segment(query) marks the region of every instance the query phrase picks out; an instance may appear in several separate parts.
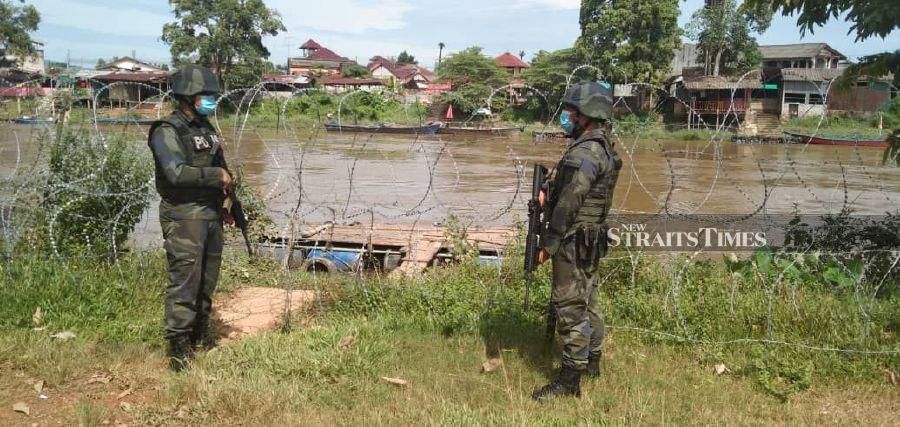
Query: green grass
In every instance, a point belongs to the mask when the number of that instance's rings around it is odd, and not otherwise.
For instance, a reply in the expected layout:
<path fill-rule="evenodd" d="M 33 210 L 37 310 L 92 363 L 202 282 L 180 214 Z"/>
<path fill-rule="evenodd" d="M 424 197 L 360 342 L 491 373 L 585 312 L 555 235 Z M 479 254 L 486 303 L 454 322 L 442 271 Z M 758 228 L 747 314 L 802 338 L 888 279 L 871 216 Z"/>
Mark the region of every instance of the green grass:
<path fill-rule="evenodd" d="M 884 383 L 883 371 L 900 367 L 899 356 L 856 355 L 760 344 L 704 344 L 620 328 L 609 330 L 602 379 L 585 382 L 585 398 L 540 405 L 530 402 L 527 395 L 551 377 L 558 363 L 559 344 L 548 344 L 543 336 L 543 310 L 548 298 L 549 270 L 546 266 L 537 273 L 531 310 L 522 311 L 523 288 L 518 248 L 501 270 L 468 263 L 401 280 L 377 277 L 317 276 L 279 271 L 275 261 L 246 259 L 230 253 L 222 277 L 221 292 L 247 285 L 317 289 L 325 301 L 297 314 L 290 330 L 265 333 L 200 356 L 194 370 L 184 375 L 165 374 L 160 324 L 166 263 L 160 253 L 123 256 L 119 269 L 111 263 L 75 262 L 37 257 L 16 259 L 0 288 L 0 367 L 51 383 L 55 394 L 78 394 L 90 375 L 104 371 L 115 377 L 113 395 L 126 387 L 136 389 L 134 422 L 149 424 L 218 423 L 423 424 L 719 423 L 724 420 L 739 424 L 840 422 L 893 424 L 898 418 L 892 407 L 900 396 L 900 390 Z M 734 283 L 724 265 L 716 262 L 691 262 L 675 294 L 671 276 L 683 265 L 680 259 L 641 261 L 634 270 L 626 260 L 604 260 L 602 272 L 610 275 L 600 297 L 609 325 L 645 328 L 700 340 L 723 341 L 740 338 L 761 338 L 855 349 L 898 349 L 900 309 L 897 298 L 876 300 L 867 324 L 855 295 L 807 283 L 770 284 Z M 97 424 L 120 412 L 117 408 L 78 399 L 60 414 Z M 0 404 L 6 404 L 24 384 L 13 375 L 0 380 Z M 494 357 L 503 359 L 504 367 L 487 375 L 480 372 L 481 362 Z M 78 335 L 74 341 L 60 342 L 49 334 L 68 330 Z M 33 331 L 32 314 L 41 306 L 43 331 Z M 410 383 L 404 388 L 389 384 L 380 377 L 402 378 Z M 711 372 L 717 363 L 725 364 L 731 373 L 718 377 Z M 355 337 L 345 349 L 338 344 L 345 335 Z"/>
<path fill-rule="evenodd" d="M 809 134 L 813 134 L 821 136 L 872 138 L 882 137 L 890 133 L 889 128 L 881 129 L 877 128 L 877 118 L 858 118 L 835 115 L 830 115 L 823 117 L 808 117 L 791 119 L 783 123 L 782 127 L 786 130 Z"/>

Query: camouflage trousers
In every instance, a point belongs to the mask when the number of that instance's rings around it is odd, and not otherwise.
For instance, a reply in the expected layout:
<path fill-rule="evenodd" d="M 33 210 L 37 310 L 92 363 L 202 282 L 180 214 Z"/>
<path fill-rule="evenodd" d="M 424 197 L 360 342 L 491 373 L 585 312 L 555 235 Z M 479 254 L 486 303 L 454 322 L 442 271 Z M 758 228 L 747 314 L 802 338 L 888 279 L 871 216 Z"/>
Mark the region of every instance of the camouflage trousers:
<path fill-rule="evenodd" d="M 552 287 L 551 300 L 557 313 L 557 331 L 563 343 L 562 366 L 578 370 L 586 369 L 589 354 L 598 354 L 601 350 L 605 332 L 605 328 L 598 300 L 597 277 L 599 260 L 605 253 L 605 243 L 600 250 L 595 238 L 585 238 L 582 232 L 562 242 L 558 251 L 552 258 Z M 604 243 L 607 236 L 603 235 Z"/>
<path fill-rule="evenodd" d="M 212 308 L 212 296 L 216 287 L 220 268 L 223 244 L 223 226 L 221 221 L 195 220 L 161 221 L 168 264 L 168 283 L 165 297 L 164 318 L 165 335 L 167 339 L 192 333 L 195 327 L 205 327 L 208 323 Z"/>

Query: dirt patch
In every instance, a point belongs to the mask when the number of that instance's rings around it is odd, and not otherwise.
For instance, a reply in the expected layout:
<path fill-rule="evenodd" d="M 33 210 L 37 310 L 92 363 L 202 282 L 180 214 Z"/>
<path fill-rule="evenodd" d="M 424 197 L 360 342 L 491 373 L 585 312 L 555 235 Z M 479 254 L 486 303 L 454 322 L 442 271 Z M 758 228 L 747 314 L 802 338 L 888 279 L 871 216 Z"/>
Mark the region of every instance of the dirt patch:
<path fill-rule="evenodd" d="M 222 344 L 244 337 L 275 329 L 280 326 L 286 314 L 299 310 L 315 301 L 316 295 L 315 291 L 299 290 L 288 291 L 283 289 L 251 287 L 239 289 L 215 303 L 214 310 L 218 330 Z"/>
<path fill-rule="evenodd" d="M 161 398 L 159 371 L 164 371 L 165 367 L 162 358 L 150 357 L 143 361 L 131 360 L 110 370 L 104 370 L 91 373 L 80 373 L 59 384 L 43 381 L 20 370 L 12 370 L 0 386 L 4 395 L 0 397 L 0 425 L 20 426 L 85 425 L 105 425 L 116 426 L 133 424 L 134 409 Z M 17 412 L 12 408 L 18 406 L 27 409 L 27 413 Z"/>

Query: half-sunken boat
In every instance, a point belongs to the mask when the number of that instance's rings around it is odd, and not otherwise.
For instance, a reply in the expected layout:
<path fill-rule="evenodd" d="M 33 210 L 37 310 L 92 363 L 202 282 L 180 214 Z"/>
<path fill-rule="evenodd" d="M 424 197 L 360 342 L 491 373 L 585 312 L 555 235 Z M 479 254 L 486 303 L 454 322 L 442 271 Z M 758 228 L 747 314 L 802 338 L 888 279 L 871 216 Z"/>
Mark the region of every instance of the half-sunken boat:
<path fill-rule="evenodd" d="M 422 126 L 398 126 L 382 124 L 378 125 L 353 125 L 339 124 L 336 122 L 325 123 L 325 127 L 328 132 L 349 132 L 362 133 L 385 134 L 398 134 L 421 135 L 434 135 L 441 127 L 441 123 L 435 123 Z"/>
<path fill-rule="evenodd" d="M 824 145 L 855 146 L 877 147 L 884 148 L 888 146 L 887 137 L 877 138 L 839 137 L 816 135 L 810 135 L 794 132 L 790 132 L 786 131 L 785 133 L 788 138 L 803 144 Z"/>

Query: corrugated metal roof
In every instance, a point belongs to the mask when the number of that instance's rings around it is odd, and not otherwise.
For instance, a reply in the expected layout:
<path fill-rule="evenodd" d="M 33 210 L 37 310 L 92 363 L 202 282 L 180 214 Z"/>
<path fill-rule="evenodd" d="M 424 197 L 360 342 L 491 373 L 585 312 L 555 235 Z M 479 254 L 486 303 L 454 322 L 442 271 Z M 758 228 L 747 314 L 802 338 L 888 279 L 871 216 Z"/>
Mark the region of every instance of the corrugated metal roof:
<path fill-rule="evenodd" d="M 382 81 L 378 79 L 358 79 L 339 76 L 324 76 L 317 79 L 317 83 L 324 85 L 338 85 L 361 86 L 367 86 L 383 85 Z"/>
<path fill-rule="evenodd" d="M 54 89 L 41 87 L 24 86 L 22 87 L 0 87 L 0 97 L 21 97 L 42 96 L 46 96 L 53 93 Z"/>
<path fill-rule="evenodd" d="M 781 70 L 781 74 L 784 81 L 810 81 L 817 82 L 830 80 L 834 80 L 843 74 L 846 68 L 834 68 L 830 69 L 816 68 L 785 68 Z M 857 81 L 868 81 L 893 82 L 893 74 L 889 73 L 887 75 L 879 77 L 872 77 L 864 75 L 859 75 Z"/>
<path fill-rule="evenodd" d="M 400 80 L 407 80 L 413 77 L 417 74 L 423 76 L 426 80 L 431 81 L 435 79 L 438 76 L 429 70 L 414 64 L 410 64 L 394 68 L 391 72 Z"/>
<path fill-rule="evenodd" d="M 269 81 L 287 84 L 309 84 L 309 78 L 305 76 L 299 75 L 286 75 L 275 73 L 267 73 L 262 76 L 263 81 Z"/>
<path fill-rule="evenodd" d="M 723 76 L 703 76 L 684 80 L 684 87 L 687 89 L 699 90 L 708 89 L 754 89 L 759 88 L 762 83 L 761 73 L 752 73 L 742 78 L 727 78 Z"/>
<path fill-rule="evenodd" d="M 149 72 L 154 71 L 164 71 L 162 69 L 147 62 L 143 61 L 127 56 L 116 59 L 118 60 L 107 63 L 101 66 L 96 67 L 96 70 L 109 70 L 113 71 L 118 70 L 125 70 Z M 127 62 L 131 62 L 137 65 L 138 69 L 125 69 L 122 65 Z"/>
<path fill-rule="evenodd" d="M 351 62 L 351 60 L 345 57 L 339 55 L 329 49 L 323 47 L 318 49 L 307 57 L 302 59 L 313 61 L 323 61 L 346 62 Z"/>
<path fill-rule="evenodd" d="M 846 59 L 844 55 L 832 48 L 826 43 L 801 43 L 797 44 L 773 45 L 758 46 L 763 60 L 785 59 L 796 58 L 810 58 L 818 55 L 824 49 L 828 49 L 841 58 Z"/>
<path fill-rule="evenodd" d="M 126 72 L 115 72 L 95 77 L 95 80 L 114 82 L 112 81 L 141 82 L 159 82 L 166 81 L 169 75 L 166 71 L 159 72 Z"/>
<path fill-rule="evenodd" d="M 845 69 L 841 68 L 835 69 L 837 68 L 783 68 L 781 71 L 782 77 L 784 81 L 819 81 L 832 80 L 843 74 Z"/>

